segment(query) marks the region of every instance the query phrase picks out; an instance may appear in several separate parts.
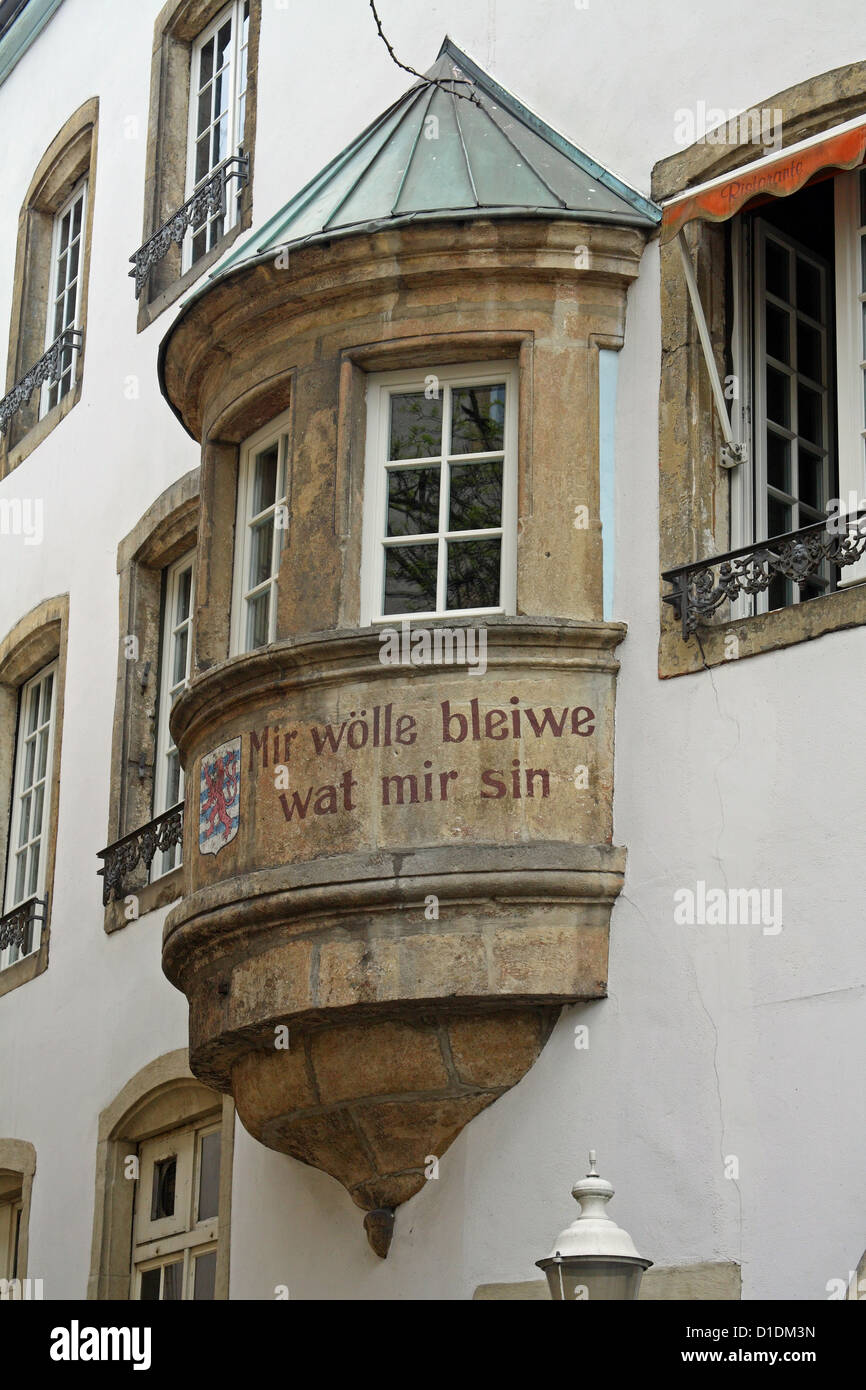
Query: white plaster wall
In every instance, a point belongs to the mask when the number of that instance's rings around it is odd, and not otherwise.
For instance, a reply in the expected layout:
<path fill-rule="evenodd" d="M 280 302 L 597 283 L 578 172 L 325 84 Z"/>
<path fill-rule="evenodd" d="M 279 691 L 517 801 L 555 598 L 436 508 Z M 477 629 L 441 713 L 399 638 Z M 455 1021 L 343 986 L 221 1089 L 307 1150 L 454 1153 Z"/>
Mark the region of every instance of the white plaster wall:
<path fill-rule="evenodd" d="M 658 1264 L 725 1258 L 743 1262 L 745 1296 L 815 1299 L 856 1264 L 863 1247 L 864 1054 L 863 919 L 860 872 L 863 822 L 859 716 L 866 647 L 861 629 L 676 681 L 657 681 L 657 543 L 658 255 L 651 247 L 632 295 L 619 377 L 615 617 L 629 622 L 618 691 L 615 841 L 629 848 L 627 883 L 612 920 L 609 999 L 565 1012 L 539 1062 L 522 1083 L 467 1128 L 441 1161 L 440 1177 L 401 1210 L 389 1261 L 372 1256 L 361 1230 L 361 1214 L 334 1180 L 256 1145 L 239 1127 L 234 1172 L 232 1296 L 270 1298 L 281 1283 L 296 1297 L 380 1299 L 468 1297 L 478 1282 L 526 1279 L 574 1208 L 568 1192 L 592 1144 L 618 1190 L 613 1213 Z M 160 4 L 68 0 L 0 89 L 0 129 L 15 135 L 5 148 L 0 216 L 0 350 L 6 351 L 18 210 L 39 158 L 63 122 L 90 95 L 101 97 L 84 393 L 80 404 L 0 488 L 0 496 L 44 498 L 46 539 L 40 548 L 0 536 L 0 636 L 41 599 L 68 590 L 71 608 L 51 964 L 45 974 L 0 1000 L 0 1133 L 36 1144 L 30 1268 L 51 1298 L 83 1296 L 89 1264 L 97 1114 L 143 1064 L 186 1042 L 186 1003 L 160 974 L 161 912 L 105 937 L 95 852 L 105 844 L 118 632 L 116 546 L 155 497 L 196 463 L 197 451 L 158 394 L 155 357 L 174 310 L 138 336 L 127 257 L 140 244 L 152 25 Z M 568 137 L 646 192 L 653 162 L 673 151 L 677 107 L 758 105 L 779 89 L 863 56 L 866 14 L 858 0 L 673 5 L 631 0 L 535 0 L 381 0 L 380 12 L 399 55 L 422 70 L 432 62 L 445 32 Z M 257 227 L 410 83 L 385 55 L 364 0 L 264 0 L 254 200 Z M 783 888 L 783 931 L 674 926 L 673 892 L 702 878 L 712 886 Z M 590 1049 L 574 1050 L 575 1024 L 589 1024 Z M 724 1178 L 725 1155 L 739 1158 L 739 1181 Z M 125 137 L 127 117 L 138 116 L 138 139 Z"/>

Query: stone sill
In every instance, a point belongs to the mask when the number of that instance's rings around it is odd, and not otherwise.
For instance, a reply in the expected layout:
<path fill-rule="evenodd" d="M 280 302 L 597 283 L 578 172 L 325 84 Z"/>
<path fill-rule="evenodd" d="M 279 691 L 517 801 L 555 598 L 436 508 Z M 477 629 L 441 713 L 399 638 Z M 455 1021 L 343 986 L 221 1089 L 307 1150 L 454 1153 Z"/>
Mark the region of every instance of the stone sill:
<path fill-rule="evenodd" d="M 131 921 L 139 920 L 149 913 L 178 901 L 182 896 L 183 865 L 180 865 L 169 873 L 139 889 L 131 889 L 121 900 L 109 902 L 104 911 L 104 930 L 108 935 L 129 925 Z M 138 898 L 138 918 L 126 918 L 125 913 L 125 901 L 130 895 Z"/>
<path fill-rule="evenodd" d="M 43 937 L 39 950 L 29 955 L 0 971 L 0 997 L 31 980 L 46 970 L 48 962 L 48 921 L 43 924 Z"/>
<path fill-rule="evenodd" d="M 866 582 L 786 608 L 738 620 L 699 627 L 697 635 L 683 641 L 679 622 L 665 606 L 659 649 L 658 675 L 660 679 L 667 679 L 779 650 L 835 632 L 866 624 Z M 737 637 L 738 645 L 737 657 L 726 655 L 726 645 L 731 634 Z"/>
<path fill-rule="evenodd" d="M 147 300 L 147 285 L 138 303 L 137 334 L 148 327 L 214 266 L 250 224 L 248 215 L 242 215 L 241 220 L 230 229 L 209 252 L 152 299 Z"/>

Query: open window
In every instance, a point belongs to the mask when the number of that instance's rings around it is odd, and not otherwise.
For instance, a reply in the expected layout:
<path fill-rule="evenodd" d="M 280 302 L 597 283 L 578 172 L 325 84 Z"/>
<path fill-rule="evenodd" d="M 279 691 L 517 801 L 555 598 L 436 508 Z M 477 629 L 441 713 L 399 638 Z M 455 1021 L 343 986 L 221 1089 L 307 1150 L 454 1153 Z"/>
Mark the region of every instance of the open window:
<path fill-rule="evenodd" d="M 660 414 L 662 571 L 669 588 L 663 597 L 679 621 L 679 639 L 700 638 L 689 656 L 676 646 L 674 625 L 663 624 L 661 675 L 810 638 L 866 619 L 866 459 L 866 319 L 866 91 L 847 91 L 827 129 L 820 95 L 826 75 L 767 101 L 781 113 L 786 147 L 771 154 L 746 140 L 718 139 L 664 161 L 654 170 L 654 193 L 662 202 L 663 351 Z"/>

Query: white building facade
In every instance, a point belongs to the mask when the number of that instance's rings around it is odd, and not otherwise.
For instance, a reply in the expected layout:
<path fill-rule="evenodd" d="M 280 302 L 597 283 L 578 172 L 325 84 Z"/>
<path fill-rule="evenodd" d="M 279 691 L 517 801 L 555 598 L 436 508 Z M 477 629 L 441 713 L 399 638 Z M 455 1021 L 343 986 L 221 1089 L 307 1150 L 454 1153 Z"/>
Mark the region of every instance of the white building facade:
<path fill-rule="evenodd" d="M 865 506 L 866 64 L 858 61 L 866 20 L 853 0 L 777 12 L 739 2 L 722 10 L 501 0 L 377 6 L 398 57 L 426 73 L 449 35 L 438 91 L 458 113 L 476 209 L 455 193 L 382 216 L 374 202 L 389 158 L 406 198 L 408 106 L 367 158 L 357 138 L 416 81 L 391 61 L 365 3 L 28 1 L 0 36 L 0 128 L 8 132 L 0 223 L 0 324 L 10 323 L 0 485 L 0 769 L 5 857 L 0 1003 L 0 1274 L 43 1279 L 45 1298 L 472 1299 L 534 1282 L 591 1146 L 618 1190 L 613 1213 L 653 1264 L 645 1297 L 813 1300 L 854 1296 L 864 1244 L 864 945 L 860 886 L 864 813 L 855 710 L 866 666 L 856 524 L 850 553 L 760 550 L 766 538 L 822 526 L 825 513 Z M 272 823 L 258 810 L 262 852 L 221 878 L 255 813 L 231 777 L 250 778 L 273 707 L 263 692 L 235 753 L 214 709 L 257 675 L 255 652 L 306 649 L 338 588 L 324 629 L 374 643 L 386 617 L 489 628 L 494 704 L 507 711 L 516 657 L 495 647 L 510 622 L 563 623 L 581 650 L 543 696 L 579 735 L 538 780 L 528 818 L 476 832 L 484 803 L 440 807 L 435 829 L 406 830 L 408 850 L 503 844 L 546 902 L 558 864 L 518 856 L 536 838 L 591 847 L 582 930 L 598 932 L 603 971 L 565 987 L 460 984 L 470 1015 L 507 996 L 551 1027 L 512 1071 L 489 1042 L 491 1081 L 478 1105 L 418 1137 L 425 1178 L 392 1203 L 279 1138 L 307 1103 L 284 1101 L 278 1122 L 239 1040 L 285 1021 L 289 1053 L 299 1030 L 323 1097 L 325 1003 L 293 1004 L 294 955 L 273 956 L 274 986 L 244 965 L 270 949 L 242 915 L 272 863 Z M 335 486 L 344 549 L 320 550 L 316 517 L 332 506 L 304 452 L 333 414 L 339 471 L 341 411 L 303 371 L 287 395 L 275 375 L 282 314 L 330 313 L 341 280 L 365 286 L 318 331 L 325 343 L 356 310 L 365 352 L 338 372 L 363 371 L 367 420 L 345 457 L 365 462 Z M 375 450 L 376 390 L 420 400 L 432 374 L 451 443 Z M 416 340 L 422 299 L 447 318 L 484 256 L 513 293 L 504 327 L 475 287 L 447 333 L 473 339 L 457 356 Z M 544 292 L 522 286 L 527 258 L 535 285 L 554 284 L 550 323 L 590 313 L 592 330 L 562 328 L 598 364 L 586 379 L 555 340 L 557 409 L 545 360 Z M 482 115 L 518 144 L 507 214 L 481 188 Z M 559 164 L 532 164 L 541 191 L 516 204 L 533 140 L 552 131 L 601 210 L 558 185 Z M 455 520 L 462 451 L 488 472 L 498 511 L 478 485 L 471 522 Z M 418 460 L 407 523 L 376 523 L 401 462 Z M 435 548 L 433 589 L 391 560 L 410 533 Z M 718 409 L 679 250 L 682 226 L 726 416 Z M 362 296 L 389 256 L 404 277 L 387 311 Z M 220 913 L 231 890 L 237 960 L 193 913 Z M 733 597 L 719 568 L 698 565 L 741 549 L 753 563 Z M 488 391 L 481 436 L 457 419 L 462 393 Z M 198 820 L 208 767 L 231 825 Z M 527 432 L 525 333 L 537 344 L 533 431 Z M 556 819 L 585 767 L 593 810 Z M 312 705 L 308 724 L 354 720 L 355 703 Z M 413 1020 L 402 995 L 354 1027 Z M 524 244 L 471 242 L 504 224 L 531 227 Z M 321 837 L 297 857 L 314 866 L 331 853 L 324 796 Z M 363 853 L 400 849 L 385 814 Z M 659 574 L 692 563 L 677 608 Z M 343 800 L 332 850 L 355 859 Z M 220 472 L 228 448 L 238 456 L 236 489 L 226 502 Z M 215 201 L 171 222 L 209 177 Z M 231 420 L 231 373 L 256 406 Z M 477 547 L 459 575 L 448 568 L 464 531 Z M 352 151 L 359 173 L 340 187 L 339 151 Z M 272 752 L 296 789 L 288 736 Z M 393 1232 L 376 1251 L 377 1220 L 396 1205 Z M 448 995 L 448 982 L 412 987 L 414 1001 Z M 418 289 L 412 256 L 441 258 Z M 585 949 L 576 941 L 551 962 L 551 978 Z M 125 862 L 96 856 L 122 840 L 137 847 Z M 456 226 L 452 267 L 434 237 Z M 472 718 L 449 685 L 430 695 Z M 43 376 L 14 391 L 58 339 Z M 559 573 L 543 573 L 545 529 Z M 338 932 L 351 942 L 354 898 Z M 382 1120 L 382 1153 L 400 1127 Z"/>

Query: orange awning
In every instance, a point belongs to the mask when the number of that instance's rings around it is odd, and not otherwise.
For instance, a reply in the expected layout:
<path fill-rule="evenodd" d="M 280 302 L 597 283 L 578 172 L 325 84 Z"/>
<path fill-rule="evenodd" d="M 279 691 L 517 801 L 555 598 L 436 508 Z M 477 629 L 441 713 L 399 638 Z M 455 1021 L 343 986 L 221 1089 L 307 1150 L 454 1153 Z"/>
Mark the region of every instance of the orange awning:
<path fill-rule="evenodd" d="M 718 222 L 729 219 L 757 195 L 783 197 L 800 190 L 815 174 L 828 169 L 848 170 L 859 166 L 866 158 L 866 116 L 827 133 L 796 144 L 779 154 L 764 158 L 674 197 L 664 204 L 660 238 L 663 243 L 669 241 L 690 221 L 696 219 Z"/>

